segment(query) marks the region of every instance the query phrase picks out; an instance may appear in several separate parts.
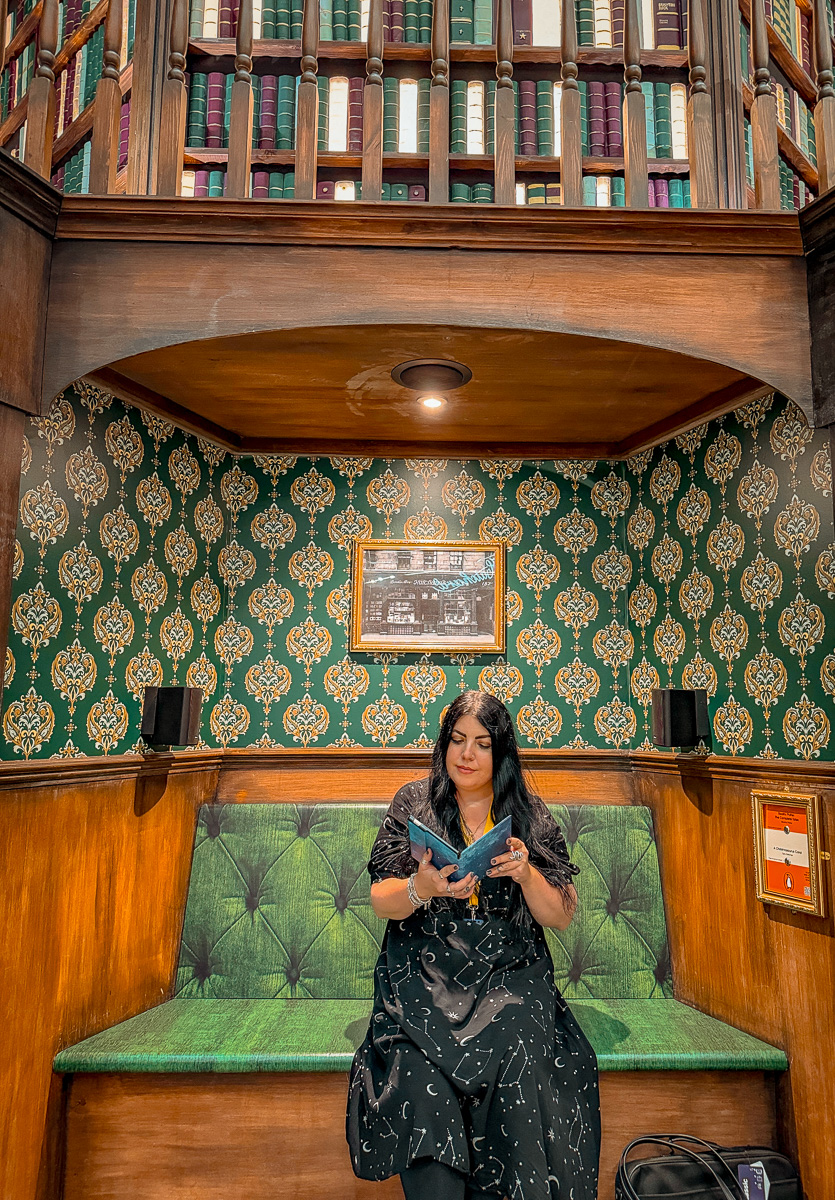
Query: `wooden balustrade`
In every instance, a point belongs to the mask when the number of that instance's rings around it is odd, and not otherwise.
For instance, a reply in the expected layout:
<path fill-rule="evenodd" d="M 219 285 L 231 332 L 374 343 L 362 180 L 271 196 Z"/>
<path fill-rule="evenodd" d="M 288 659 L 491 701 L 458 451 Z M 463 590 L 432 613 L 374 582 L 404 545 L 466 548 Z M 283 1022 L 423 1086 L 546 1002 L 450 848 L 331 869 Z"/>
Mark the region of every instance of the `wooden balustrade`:
<path fill-rule="evenodd" d="M 380 201 L 382 197 L 383 169 L 383 118 L 384 114 L 383 59 L 384 50 L 383 25 L 383 0 L 370 0 L 367 37 L 366 81 L 364 86 L 363 103 L 362 197 L 364 201 Z"/>
<path fill-rule="evenodd" d="M 254 100 L 252 83 L 253 15 L 253 0 L 240 0 L 236 36 L 235 74 L 231 94 L 226 195 L 235 198 L 246 198 L 250 192 Z"/>
<path fill-rule="evenodd" d="M 576 9 L 574 3 L 562 3 L 561 48 L 560 139 L 560 173 L 563 206 L 578 207 L 583 205 L 581 109 L 581 96 L 578 85 Z"/>
<path fill-rule="evenodd" d="M 318 81 L 319 13 L 319 0 L 305 0 L 303 17 L 301 51 L 301 74 L 297 98 L 296 148 L 295 165 L 295 199 L 300 200 L 315 200 L 317 175 L 318 135 L 318 108 L 319 104 Z"/>
<path fill-rule="evenodd" d="M 59 19 L 58 0 L 44 0 L 39 27 L 39 42 L 35 75 L 29 88 L 26 139 L 24 155 L 24 162 L 44 178 L 50 179 L 52 166 L 52 150 L 55 127 L 55 61 L 57 50 Z"/>
<path fill-rule="evenodd" d="M 780 210 L 780 189 L 776 100 L 771 88 L 768 35 L 764 5 L 764 0 L 751 0 L 751 52 L 754 71 L 754 93 L 750 114 L 755 200 L 757 209 Z"/>
<path fill-rule="evenodd" d="M 494 197 L 496 204 L 511 205 L 515 203 L 516 104 L 513 86 L 513 27 L 512 0 L 498 0 L 496 46 L 497 61 L 496 70 L 497 81 L 495 99 L 494 124 Z"/>
<path fill-rule="evenodd" d="M 631 208 L 648 208 L 647 144 L 645 98 L 641 88 L 642 71 L 641 60 L 639 0 L 625 0 L 625 20 L 623 54 L 625 87 L 622 109 L 625 170 L 625 205 Z"/>
<path fill-rule="evenodd" d="M 689 0 L 688 45 L 690 92 L 687 108 L 687 130 L 690 167 L 691 201 L 693 208 L 714 209 L 718 206 L 718 186 L 711 98 L 707 87 L 706 53 L 707 49 L 705 0 Z"/>
<path fill-rule="evenodd" d="M 177 196 L 181 194 L 188 98 L 185 76 L 189 21 L 189 0 L 173 0 L 171 11 L 167 77 L 163 86 L 160 116 L 159 151 L 156 190 L 158 195 Z"/>
<path fill-rule="evenodd" d="M 120 125 L 122 97 L 120 74 L 122 39 L 123 0 L 109 0 L 104 29 L 104 45 L 102 73 L 97 86 L 94 111 L 89 184 L 90 192 L 94 194 L 108 194 L 114 191 L 118 164 Z"/>
<path fill-rule="evenodd" d="M 816 152 L 819 181 L 819 194 L 823 194 L 835 186 L 835 89 L 834 85 L 832 42 L 829 29 L 826 0 L 813 0 L 813 17 L 817 98 L 814 113 Z"/>
<path fill-rule="evenodd" d="M 430 132 L 429 165 L 429 202 L 433 204 L 445 204 L 449 202 L 449 139 L 450 117 L 449 42 L 449 29 L 450 21 L 449 0 L 434 0 L 431 39 Z"/>

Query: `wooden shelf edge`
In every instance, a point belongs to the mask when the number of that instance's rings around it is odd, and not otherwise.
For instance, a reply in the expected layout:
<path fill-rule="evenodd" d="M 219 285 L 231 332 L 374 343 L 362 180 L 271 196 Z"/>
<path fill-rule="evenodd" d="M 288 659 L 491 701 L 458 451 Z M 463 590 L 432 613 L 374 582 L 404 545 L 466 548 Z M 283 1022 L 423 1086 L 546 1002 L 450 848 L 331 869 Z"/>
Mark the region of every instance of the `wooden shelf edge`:
<path fill-rule="evenodd" d="M 94 97 L 90 103 L 53 143 L 52 158 L 53 170 L 92 129 L 96 102 Z M 120 75 L 121 94 L 123 99 L 132 88 L 132 61 L 122 71 Z"/>
<path fill-rule="evenodd" d="M 0 69 L 4 69 L 7 64 L 20 53 L 31 40 L 35 33 L 39 24 L 43 6 L 43 0 L 38 0 L 37 4 L 24 20 L 7 45 L 0 64 Z"/>
<path fill-rule="evenodd" d="M 799 146 L 778 121 L 777 123 L 778 149 L 783 156 L 796 171 L 807 185 L 817 193 L 819 186 L 819 175 L 816 167 L 803 153 Z M 743 80 L 743 105 L 746 113 L 750 113 L 753 100 L 753 94 L 748 84 Z"/>
<path fill-rule="evenodd" d="M 772 24 L 767 21 L 766 23 L 770 55 L 789 81 L 803 97 L 807 105 L 814 106 L 817 96 L 815 83 L 802 66 L 794 57 L 791 51 Z M 739 0 L 740 11 L 750 26 L 751 16 L 751 7 L 750 0 Z"/>

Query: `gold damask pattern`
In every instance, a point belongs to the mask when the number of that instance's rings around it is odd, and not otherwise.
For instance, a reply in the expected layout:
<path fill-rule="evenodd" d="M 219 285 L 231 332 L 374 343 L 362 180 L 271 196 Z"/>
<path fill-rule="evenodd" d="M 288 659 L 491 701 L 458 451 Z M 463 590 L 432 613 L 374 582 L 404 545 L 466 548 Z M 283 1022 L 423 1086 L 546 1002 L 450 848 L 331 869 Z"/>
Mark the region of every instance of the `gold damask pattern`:
<path fill-rule="evenodd" d="M 500 697 L 514 712 L 524 746 L 647 747 L 652 688 L 667 685 L 708 689 L 716 753 L 811 758 L 831 754 L 835 672 L 835 552 L 831 516 L 831 470 L 825 437 L 809 429 L 795 405 L 769 396 L 625 462 L 333 458 L 272 455 L 233 458 L 222 449 L 82 382 L 57 399 L 49 414 L 30 423 L 24 449 L 3 726 L 7 757 L 100 755 L 136 750 L 142 695 L 148 685 L 184 683 L 204 689 L 203 736 L 206 746 L 431 746 L 440 713 L 460 688 L 479 687 Z M 348 653 L 350 551 L 355 538 L 502 540 L 507 549 L 507 656 Z"/>

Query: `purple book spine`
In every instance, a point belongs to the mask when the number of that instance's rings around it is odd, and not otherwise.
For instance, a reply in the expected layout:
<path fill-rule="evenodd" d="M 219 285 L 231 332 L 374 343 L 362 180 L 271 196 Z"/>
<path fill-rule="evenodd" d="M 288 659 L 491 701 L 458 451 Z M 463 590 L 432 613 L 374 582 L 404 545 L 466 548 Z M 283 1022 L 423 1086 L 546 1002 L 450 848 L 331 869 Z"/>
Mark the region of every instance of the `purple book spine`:
<path fill-rule="evenodd" d="M 621 87 L 620 82 L 609 82 L 604 85 L 607 155 L 611 157 L 623 157 L 624 152 L 622 130 Z"/>
<path fill-rule="evenodd" d="M 130 117 L 130 100 L 126 100 L 121 107 L 119 141 L 118 168 L 120 170 L 127 166 L 128 156 Z"/>
<path fill-rule="evenodd" d="M 74 56 L 67 68 L 67 76 L 62 119 L 62 126 L 65 130 L 72 121 L 74 82 L 77 66 L 77 56 Z"/>
<path fill-rule="evenodd" d="M 519 95 L 518 100 L 520 111 L 519 127 L 520 131 L 520 154 L 524 156 L 535 156 L 537 152 L 536 103 L 536 83 L 532 81 L 520 81 L 519 86 Z"/>
<path fill-rule="evenodd" d="M 206 146 L 210 148 L 221 148 L 223 140 L 225 93 L 225 79 L 223 74 L 219 72 L 211 72 L 208 77 L 207 101 Z"/>
<path fill-rule="evenodd" d="M 334 200 L 335 194 L 335 183 L 330 181 L 317 182 L 316 189 L 316 200 Z"/>
<path fill-rule="evenodd" d="M 625 0 L 611 0 L 611 12 L 613 44 L 614 47 L 622 47 L 624 39 L 625 15 Z"/>
<path fill-rule="evenodd" d="M 653 208 L 656 207 L 656 196 L 654 184 L 655 182 L 651 177 L 648 181 L 648 205 Z"/>
<path fill-rule="evenodd" d="M 218 38 L 228 38 L 233 37 L 233 13 L 232 0 L 220 0 L 218 27 Z"/>
<path fill-rule="evenodd" d="M 384 42 L 391 41 L 391 0 L 383 0 L 383 26 Z"/>
<path fill-rule="evenodd" d="M 268 198 L 269 192 L 269 172 L 264 170 L 258 170 L 253 173 L 252 198 Z"/>
<path fill-rule="evenodd" d="M 408 193 L 408 200 L 415 202 L 425 202 L 426 198 L 426 188 L 422 185 L 410 185 Z"/>
<path fill-rule="evenodd" d="M 269 75 L 262 78 L 259 117 L 259 134 L 258 143 L 259 149 L 275 150 L 277 98 L 277 80 L 275 76 Z"/>
<path fill-rule="evenodd" d="M 589 152 L 591 157 L 601 157 L 606 155 L 606 131 L 605 98 L 604 83 L 597 81 L 591 81 L 588 85 Z"/>
<path fill-rule="evenodd" d="M 404 0 L 390 0 L 390 5 L 389 9 L 390 17 L 390 41 L 401 44 L 404 40 Z"/>
<path fill-rule="evenodd" d="M 209 190 L 209 170 L 202 169 L 195 172 L 195 180 L 194 197 L 207 197 Z"/>
<path fill-rule="evenodd" d="M 349 152 L 362 152 L 363 146 L 363 105 L 364 79 L 360 77 L 350 77 L 349 82 L 349 107 L 347 148 Z"/>
<path fill-rule="evenodd" d="M 669 192 L 668 181 L 664 178 L 659 178 L 654 180 L 655 198 L 656 202 L 655 206 L 661 208 L 669 208 Z"/>
<path fill-rule="evenodd" d="M 529 46 L 533 44 L 532 28 L 533 10 L 532 0 L 512 0 L 513 36 L 514 45 Z"/>

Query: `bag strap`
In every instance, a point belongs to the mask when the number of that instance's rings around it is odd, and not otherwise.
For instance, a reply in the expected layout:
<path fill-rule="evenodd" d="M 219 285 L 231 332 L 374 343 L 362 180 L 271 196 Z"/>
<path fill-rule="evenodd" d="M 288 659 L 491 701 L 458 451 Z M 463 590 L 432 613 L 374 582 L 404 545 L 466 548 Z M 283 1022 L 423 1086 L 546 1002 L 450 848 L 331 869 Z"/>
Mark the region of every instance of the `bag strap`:
<path fill-rule="evenodd" d="M 744 1196 L 741 1186 L 732 1169 L 722 1156 L 723 1146 L 691 1135 L 669 1135 L 669 1142 L 679 1148 L 681 1142 L 693 1143 L 702 1147 L 715 1157 L 719 1164 L 728 1174 L 732 1180 L 735 1188 Z"/>
<path fill-rule="evenodd" d="M 624 1200 L 642 1200 L 632 1184 L 628 1171 L 627 1156 L 636 1146 L 653 1144 L 660 1145 L 673 1152 L 677 1151 L 701 1165 L 718 1186 L 724 1200 L 744 1200 L 744 1195 L 729 1166 L 724 1161 L 714 1147 L 698 1138 L 690 1138 L 685 1135 L 650 1135 L 632 1140 L 623 1151 L 618 1167 L 618 1175 L 625 1192 Z M 728 1173 L 732 1182 L 733 1192 L 719 1176 L 706 1158 L 680 1143 L 684 1141 L 693 1141 L 706 1147 L 721 1163 Z"/>

